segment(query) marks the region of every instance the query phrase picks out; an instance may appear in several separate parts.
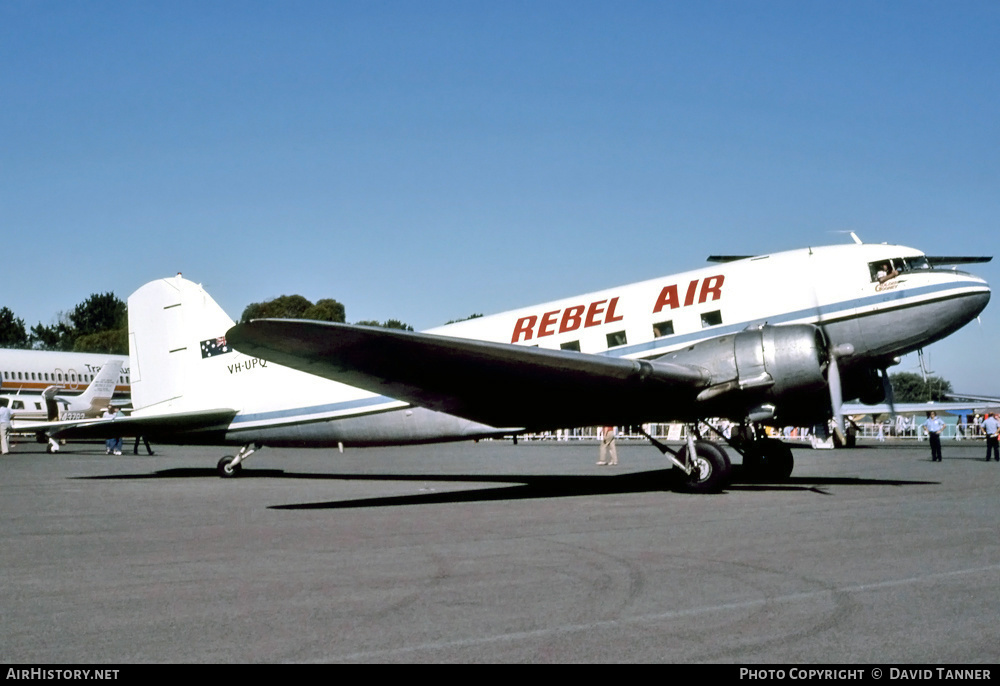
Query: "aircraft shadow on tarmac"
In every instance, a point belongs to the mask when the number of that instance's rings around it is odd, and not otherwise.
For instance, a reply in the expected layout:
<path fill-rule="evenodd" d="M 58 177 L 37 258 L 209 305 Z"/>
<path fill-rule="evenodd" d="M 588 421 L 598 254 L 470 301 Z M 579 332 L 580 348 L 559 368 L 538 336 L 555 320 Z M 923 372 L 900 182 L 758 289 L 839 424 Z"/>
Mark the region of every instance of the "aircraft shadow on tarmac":
<path fill-rule="evenodd" d="M 300 473 L 269 469 L 256 470 L 243 470 L 235 481 L 263 478 L 370 482 L 377 481 L 402 482 L 411 481 L 445 483 L 498 483 L 498 487 L 451 491 L 432 491 L 401 495 L 272 506 L 268 509 L 298 510 L 315 509 L 355 509 L 417 505 L 538 499 L 672 491 L 674 477 L 671 468 L 614 475 L 536 475 L 384 474 Z M 848 477 L 793 477 L 781 483 L 754 482 L 743 477 L 741 465 L 733 465 L 733 481 L 726 491 L 810 491 L 823 495 L 832 495 L 823 488 L 837 485 L 860 486 L 899 486 L 934 485 L 939 482 Z M 91 480 L 122 480 L 196 478 L 219 478 L 215 469 L 207 468 L 178 468 L 143 474 L 76 477 Z"/>

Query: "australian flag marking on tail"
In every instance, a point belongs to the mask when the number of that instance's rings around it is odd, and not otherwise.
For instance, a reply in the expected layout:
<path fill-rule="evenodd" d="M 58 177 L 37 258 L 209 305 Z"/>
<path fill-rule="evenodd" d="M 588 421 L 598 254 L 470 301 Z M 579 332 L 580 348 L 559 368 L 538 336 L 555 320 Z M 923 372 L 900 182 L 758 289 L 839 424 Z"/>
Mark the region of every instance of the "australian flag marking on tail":
<path fill-rule="evenodd" d="M 216 338 L 203 341 L 200 344 L 202 358 L 208 358 L 232 352 L 232 348 L 228 346 L 225 336 L 221 336 Z"/>

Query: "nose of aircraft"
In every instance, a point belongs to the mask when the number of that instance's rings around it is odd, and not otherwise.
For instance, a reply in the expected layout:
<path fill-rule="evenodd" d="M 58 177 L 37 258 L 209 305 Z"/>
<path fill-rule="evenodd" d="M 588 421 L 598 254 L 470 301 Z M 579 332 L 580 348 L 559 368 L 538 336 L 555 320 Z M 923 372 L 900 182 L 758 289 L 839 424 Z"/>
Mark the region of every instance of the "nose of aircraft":
<path fill-rule="evenodd" d="M 954 311 L 954 320 L 958 328 L 976 318 L 985 308 L 991 299 L 991 290 L 985 280 L 976 277 L 976 281 L 980 282 L 981 286 L 966 292 L 956 298 L 956 303 Z"/>

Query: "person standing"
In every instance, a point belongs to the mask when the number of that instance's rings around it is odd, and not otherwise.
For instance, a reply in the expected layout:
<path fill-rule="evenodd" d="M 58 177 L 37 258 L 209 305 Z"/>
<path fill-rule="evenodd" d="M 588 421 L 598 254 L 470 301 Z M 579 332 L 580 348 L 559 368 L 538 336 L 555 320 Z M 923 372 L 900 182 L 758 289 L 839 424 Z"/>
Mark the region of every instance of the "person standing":
<path fill-rule="evenodd" d="M 937 417 L 936 412 L 932 411 L 928 413 L 928 419 L 924 422 L 924 426 L 927 431 L 930 441 L 932 461 L 942 461 L 941 444 L 941 433 L 945 427 L 944 421 Z"/>
<path fill-rule="evenodd" d="M 601 428 L 601 443 L 599 451 L 599 458 L 598 465 L 617 465 L 618 461 L 615 443 L 615 427 L 611 426 L 606 426 Z M 606 457 L 610 451 L 610 461 Z"/>
<path fill-rule="evenodd" d="M 5 398 L 0 398 L 0 453 L 7 455 L 10 451 L 10 447 L 9 438 L 11 426 L 12 413 L 8 406 L 8 400 Z"/>
<path fill-rule="evenodd" d="M 114 438 L 110 438 L 106 440 L 106 454 L 118 456 L 122 455 L 123 442 L 123 438 L 119 436 Z M 113 420 L 124 416 L 116 406 L 110 405 L 102 417 L 104 419 L 109 419 Z"/>
<path fill-rule="evenodd" d="M 990 461 L 991 452 L 996 461 L 1000 461 L 1000 437 L 997 436 L 1000 431 L 1000 423 L 997 419 L 995 414 L 992 415 L 987 413 L 982 423 L 982 428 L 986 435 L 987 448 L 986 461 Z"/>
<path fill-rule="evenodd" d="M 151 448 L 150 444 L 148 440 L 145 436 L 141 436 L 137 435 L 135 438 L 133 450 L 133 455 L 138 455 L 140 440 L 143 442 L 148 455 L 151 456 L 155 454 Z"/>

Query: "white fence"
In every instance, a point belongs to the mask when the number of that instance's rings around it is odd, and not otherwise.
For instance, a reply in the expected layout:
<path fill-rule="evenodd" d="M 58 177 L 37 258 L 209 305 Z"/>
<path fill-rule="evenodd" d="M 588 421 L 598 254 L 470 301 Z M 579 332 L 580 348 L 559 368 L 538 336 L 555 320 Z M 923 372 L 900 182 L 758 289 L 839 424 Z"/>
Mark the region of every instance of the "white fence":
<path fill-rule="evenodd" d="M 858 440 L 882 441 L 887 440 L 927 441 L 926 432 L 920 423 L 898 420 L 878 423 L 868 422 L 856 423 L 852 427 Z M 599 441 L 600 427 L 582 427 L 573 429 L 521 435 L 520 440 L 529 441 Z M 686 425 L 678 423 L 643 424 L 645 431 L 660 441 L 678 441 L 686 439 Z M 946 424 L 942 434 L 942 440 L 981 440 L 985 437 L 980 428 L 972 425 Z M 769 429 L 769 435 L 789 441 L 810 442 L 812 430 L 808 428 L 790 427 L 779 431 Z M 646 437 L 638 431 L 630 431 L 628 427 L 616 427 L 616 437 L 618 441 L 645 441 Z M 721 434 L 728 436 L 730 425 L 724 422 L 713 422 Z M 713 438 L 710 431 L 702 430 L 705 438 Z"/>

